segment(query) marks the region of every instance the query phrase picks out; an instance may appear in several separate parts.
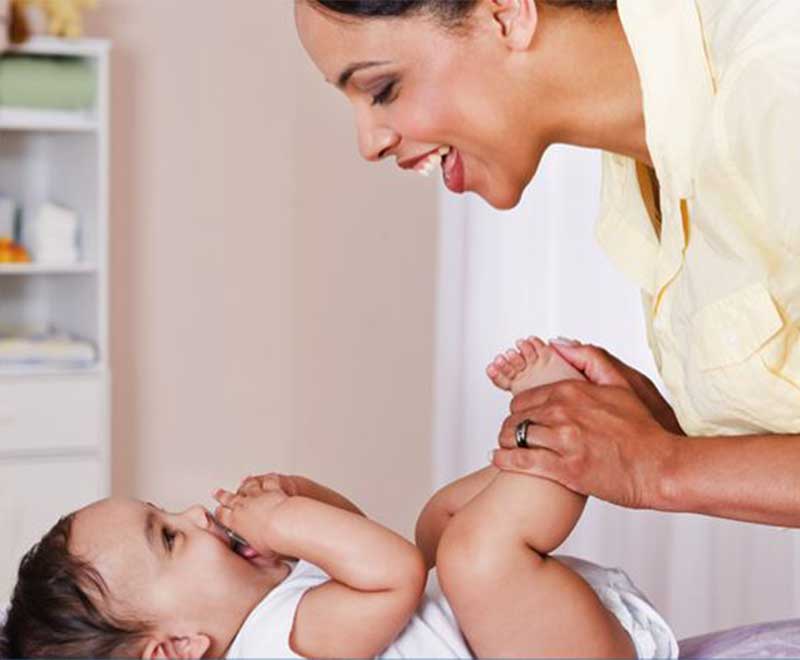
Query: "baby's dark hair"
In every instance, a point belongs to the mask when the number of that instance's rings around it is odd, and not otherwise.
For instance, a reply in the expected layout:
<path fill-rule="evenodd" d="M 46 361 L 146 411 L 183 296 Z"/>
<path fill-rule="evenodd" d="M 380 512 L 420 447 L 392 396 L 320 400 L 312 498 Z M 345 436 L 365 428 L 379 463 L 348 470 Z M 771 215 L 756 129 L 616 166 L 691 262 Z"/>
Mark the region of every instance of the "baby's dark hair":
<path fill-rule="evenodd" d="M 56 524 L 22 559 L 6 620 L 0 635 L 0 658 L 94 658 L 136 656 L 136 650 L 151 627 L 146 623 L 110 615 L 108 587 L 99 572 L 89 563 L 71 554 L 68 548 L 74 513 L 60 519 Z"/>
<path fill-rule="evenodd" d="M 337 14 L 361 18 L 378 18 L 405 17 L 426 12 L 439 19 L 446 25 L 453 27 L 460 26 L 477 4 L 477 0 L 310 0 L 320 6 Z M 595 12 L 616 10 L 617 0 L 544 0 L 545 4 L 561 7 L 578 9 Z"/>

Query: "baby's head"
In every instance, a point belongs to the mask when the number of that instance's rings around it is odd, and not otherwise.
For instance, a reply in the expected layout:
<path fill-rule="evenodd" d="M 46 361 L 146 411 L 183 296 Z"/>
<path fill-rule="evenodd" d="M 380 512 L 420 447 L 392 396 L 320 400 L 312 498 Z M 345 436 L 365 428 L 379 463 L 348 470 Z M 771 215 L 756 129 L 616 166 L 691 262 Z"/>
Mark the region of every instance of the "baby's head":
<path fill-rule="evenodd" d="M 0 657 L 181 657 L 222 656 L 247 614 L 284 575 L 286 569 L 278 562 L 250 562 L 234 552 L 226 536 L 209 520 L 204 508 L 196 506 L 176 515 L 136 500 L 114 498 L 100 501 L 62 518 L 23 558 L 0 645 Z"/>

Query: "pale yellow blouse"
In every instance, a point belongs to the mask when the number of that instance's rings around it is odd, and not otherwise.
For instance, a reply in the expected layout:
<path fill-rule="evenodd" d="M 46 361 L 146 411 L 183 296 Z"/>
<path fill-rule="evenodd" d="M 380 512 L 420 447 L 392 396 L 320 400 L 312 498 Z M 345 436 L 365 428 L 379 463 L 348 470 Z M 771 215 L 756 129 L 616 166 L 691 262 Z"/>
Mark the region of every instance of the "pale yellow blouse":
<path fill-rule="evenodd" d="M 650 345 L 682 426 L 689 435 L 736 434 L 755 432 L 800 433 L 800 201 L 795 193 L 800 191 L 800 0 L 619 0 L 620 15 L 635 57 L 642 84 L 647 140 L 660 188 L 659 209 L 647 169 L 628 158 L 605 153 L 602 214 L 597 227 L 597 239 L 616 264 L 642 288 Z"/>

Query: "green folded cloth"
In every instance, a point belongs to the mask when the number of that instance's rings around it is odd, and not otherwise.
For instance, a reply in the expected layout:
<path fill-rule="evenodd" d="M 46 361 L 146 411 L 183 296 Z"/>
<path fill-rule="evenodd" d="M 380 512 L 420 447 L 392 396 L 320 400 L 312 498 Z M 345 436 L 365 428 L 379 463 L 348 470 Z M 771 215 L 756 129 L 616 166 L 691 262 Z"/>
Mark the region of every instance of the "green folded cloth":
<path fill-rule="evenodd" d="M 76 57 L 50 57 L 9 54 L 0 57 L 0 106 L 4 106 L 56 110 L 85 110 L 93 107 L 96 93 L 96 80 L 92 64 L 85 59 Z"/>

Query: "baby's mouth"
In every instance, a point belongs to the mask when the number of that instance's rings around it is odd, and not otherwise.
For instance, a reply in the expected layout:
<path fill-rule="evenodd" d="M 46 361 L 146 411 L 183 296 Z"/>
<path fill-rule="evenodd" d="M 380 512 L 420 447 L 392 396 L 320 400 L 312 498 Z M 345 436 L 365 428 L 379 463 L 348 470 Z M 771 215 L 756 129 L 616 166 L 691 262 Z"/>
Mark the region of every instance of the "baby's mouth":
<path fill-rule="evenodd" d="M 250 559 L 258 554 L 244 539 L 218 521 L 210 512 L 206 511 L 207 518 L 210 523 L 209 528 L 212 534 L 213 534 L 222 541 L 233 551 L 246 559 Z"/>

